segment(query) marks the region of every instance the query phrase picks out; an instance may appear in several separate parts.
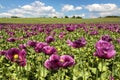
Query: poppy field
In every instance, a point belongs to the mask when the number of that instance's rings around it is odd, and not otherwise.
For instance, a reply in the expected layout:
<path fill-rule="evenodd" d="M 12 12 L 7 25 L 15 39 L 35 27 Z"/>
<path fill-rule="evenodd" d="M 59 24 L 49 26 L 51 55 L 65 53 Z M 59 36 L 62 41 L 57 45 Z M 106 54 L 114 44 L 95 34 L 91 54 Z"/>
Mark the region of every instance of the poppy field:
<path fill-rule="evenodd" d="M 60 23 L 54 24 L 48 23 L 50 24 L 40 24 L 34 23 L 30 24 L 14 23 L 10 23 L 0 24 L 0 76 L 0 80 L 120 80 L 120 75 L 119 77 L 120 71 L 120 46 L 120 23 L 111 23 L 113 22 L 105 23 L 87 23 L 83 22 L 85 23 L 68 23 L 64 24 Z"/>

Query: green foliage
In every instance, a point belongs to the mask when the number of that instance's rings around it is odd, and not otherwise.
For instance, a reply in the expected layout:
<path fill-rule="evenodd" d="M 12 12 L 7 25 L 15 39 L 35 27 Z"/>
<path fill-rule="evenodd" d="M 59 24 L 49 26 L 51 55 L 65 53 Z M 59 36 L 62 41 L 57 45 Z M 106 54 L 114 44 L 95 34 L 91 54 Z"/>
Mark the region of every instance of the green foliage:
<path fill-rule="evenodd" d="M 62 23 L 64 24 L 71 23 L 69 24 L 74 23 L 72 24 L 81 23 L 120 23 L 120 18 L 102 18 L 88 19 L 83 19 L 85 18 L 81 19 L 77 19 L 69 18 L 70 19 L 66 18 L 0 18 L 0 23 L 28 23 L 33 24 L 31 23 L 39 24 L 37 23 L 47 24 L 51 24 L 49 23 L 53 24 L 57 24 L 57 23 L 61 24 Z"/>
<path fill-rule="evenodd" d="M 120 75 L 119 77 L 120 71 L 120 49 L 119 49 L 120 44 L 119 44 L 115 41 L 118 37 L 119 39 L 120 34 L 119 34 L 115 32 L 114 33 L 107 30 L 99 30 L 99 33 L 100 34 L 91 36 L 85 32 L 81 29 L 77 29 L 76 31 L 72 32 L 65 32 L 67 33 L 65 37 L 62 40 L 58 38 L 58 34 L 64 30 L 61 29 L 57 29 L 53 30 L 56 32 L 55 38 L 56 40 L 49 45 L 51 45 L 57 48 L 58 52 L 59 55 L 68 54 L 73 55 L 75 59 L 76 63 L 77 64 L 69 68 L 62 68 L 57 71 L 47 70 L 43 65 L 45 60 L 48 59 L 49 56 L 42 53 L 35 53 L 34 49 L 30 47 L 27 47 L 27 64 L 25 67 L 21 67 L 14 63 L 7 60 L 4 56 L 0 56 L 0 80 L 109 80 L 109 75 L 110 77 L 111 73 L 115 75 L 114 76 L 115 80 L 120 80 Z M 105 34 L 109 34 L 113 39 L 113 43 L 115 47 L 117 54 L 114 59 L 107 60 L 103 60 L 96 58 L 98 57 L 93 56 L 93 54 L 95 50 L 94 46 L 97 40 L 98 41 L 102 35 L 104 35 Z M 3 29 L 0 33 L 3 34 L 4 38 L 0 39 L 0 50 L 6 50 L 13 47 L 18 47 L 18 45 L 22 43 L 26 43 L 28 40 L 43 41 L 44 43 L 45 39 L 45 34 L 41 33 L 38 34 L 38 35 L 28 38 L 25 39 L 21 41 L 18 41 L 14 43 L 7 42 L 6 39 L 9 37 L 7 33 L 6 33 Z M 66 40 L 69 39 L 73 41 L 79 38 L 84 36 L 87 41 L 87 45 L 83 48 L 75 49 L 74 48 L 70 47 L 66 44 Z M 21 30 L 17 30 L 15 35 L 17 37 L 21 37 L 19 36 L 24 35 L 25 32 Z M 23 20 L 24 19 L 19 19 L 18 22 L 21 20 Z M 38 23 L 40 19 L 34 19 L 37 20 L 38 20 Z M 17 19 L 13 19 L 13 21 L 15 20 Z M 34 24 L 34 20 L 33 18 L 33 22 Z M 87 26 L 88 28 L 91 26 Z M 27 20 L 28 19 L 24 20 L 27 21 Z M 43 21 L 45 20 L 44 18 Z M 52 22 L 53 18 L 51 21 Z M 67 19 L 62 19 L 65 20 Z M 55 18 L 54 20 L 56 20 Z M 59 22 L 59 19 L 58 20 Z M 8 21 L 9 23 L 9 20 Z"/>

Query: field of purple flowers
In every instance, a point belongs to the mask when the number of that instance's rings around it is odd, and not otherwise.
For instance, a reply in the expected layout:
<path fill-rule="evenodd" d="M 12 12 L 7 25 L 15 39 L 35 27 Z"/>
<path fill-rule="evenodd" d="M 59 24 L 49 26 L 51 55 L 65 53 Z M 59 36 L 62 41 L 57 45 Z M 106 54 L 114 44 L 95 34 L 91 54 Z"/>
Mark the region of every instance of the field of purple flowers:
<path fill-rule="evenodd" d="M 0 80 L 120 80 L 120 75 L 119 77 L 120 71 L 120 48 L 120 24 L 116 23 L 117 24 L 111 23 L 100 23 L 92 24 L 94 23 L 85 24 L 87 23 L 75 24 L 14 24 L 10 23 L 12 24 L 5 23 L 7 24 L 0 24 L 0 76 Z"/>

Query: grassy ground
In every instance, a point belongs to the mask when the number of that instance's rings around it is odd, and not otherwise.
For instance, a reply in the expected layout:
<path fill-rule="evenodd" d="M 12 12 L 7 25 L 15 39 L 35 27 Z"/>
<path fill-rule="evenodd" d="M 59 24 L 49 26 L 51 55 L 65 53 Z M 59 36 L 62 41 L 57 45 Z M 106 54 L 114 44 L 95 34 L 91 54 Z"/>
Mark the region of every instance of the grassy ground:
<path fill-rule="evenodd" d="M 107 22 L 120 23 L 120 18 L 103 18 L 89 19 L 71 19 L 57 18 L 0 18 L 0 23 L 47 23 L 45 24 L 54 23 L 85 23 L 83 22 L 90 23 L 103 23 Z"/>

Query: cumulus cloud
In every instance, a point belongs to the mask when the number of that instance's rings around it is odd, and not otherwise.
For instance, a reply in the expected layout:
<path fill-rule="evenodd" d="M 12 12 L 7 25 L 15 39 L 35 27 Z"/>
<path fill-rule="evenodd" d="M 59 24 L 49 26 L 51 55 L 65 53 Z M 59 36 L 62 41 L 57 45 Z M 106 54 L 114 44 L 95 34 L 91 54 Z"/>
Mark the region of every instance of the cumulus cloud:
<path fill-rule="evenodd" d="M 108 12 L 100 12 L 99 15 L 102 16 L 106 16 L 113 15 L 120 16 L 120 7 L 119 9 Z"/>
<path fill-rule="evenodd" d="M 81 10 L 83 8 L 80 6 L 74 7 L 73 5 L 67 4 L 62 7 L 62 11 L 68 12 L 69 11 Z"/>
<path fill-rule="evenodd" d="M 7 17 L 12 16 L 27 17 L 40 17 L 42 16 L 51 17 L 55 16 L 59 17 L 63 15 L 63 14 L 58 12 L 51 6 L 44 5 L 46 4 L 39 1 L 36 1 L 34 2 L 33 3 L 21 6 L 17 7 L 19 8 L 13 8 L 15 9 L 8 10 L 8 12 L 1 13 L 0 16 L 4 16 Z"/>
<path fill-rule="evenodd" d="M 84 6 L 76 6 L 68 4 L 63 5 L 61 9 L 61 12 L 56 11 L 54 7 L 52 6 L 47 5 L 44 3 L 40 1 L 35 1 L 32 3 L 21 6 L 19 5 L 17 8 L 11 9 L 5 12 L 1 12 L 0 15 L 0 17 L 9 17 L 13 16 L 24 17 L 54 17 L 52 16 L 63 17 L 66 11 L 67 12 L 72 15 L 68 15 L 69 17 L 72 16 L 90 17 L 91 18 L 100 17 L 100 16 L 102 17 L 111 15 L 115 15 L 120 16 L 120 7 L 118 7 L 118 5 L 112 3 L 100 4 L 92 4 Z M 0 9 L 4 8 L 0 3 Z M 73 12 L 72 11 L 76 13 L 74 14 L 72 13 L 72 14 L 69 12 L 70 11 Z M 79 11 L 82 12 L 82 13 L 79 13 Z M 77 14 L 76 12 L 77 10 Z M 83 12 L 82 11 L 83 9 Z"/>
<path fill-rule="evenodd" d="M 112 4 L 108 3 L 109 4 L 94 4 L 86 6 L 86 10 L 87 8 L 88 10 L 94 12 L 92 11 L 99 12 L 112 11 L 116 9 L 117 9 L 117 5 L 116 4 Z"/>
<path fill-rule="evenodd" d="M 102 17 L 112 15 L 119 15 L 120 17 L 120 9 L 116 4 L 108 3 L 106 4 L 95 4 L 87 5 L 85 8 L 89 11 L 91 11 L 89 12 L 95 15 L 98 15 L 98 17 L 101 16 Z"/>

